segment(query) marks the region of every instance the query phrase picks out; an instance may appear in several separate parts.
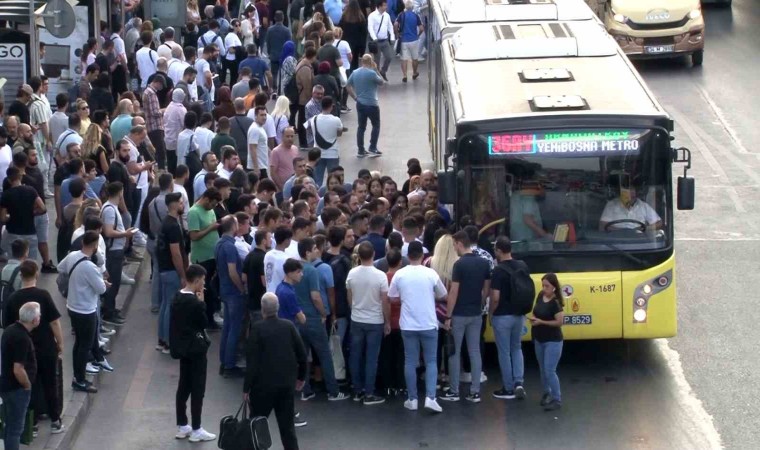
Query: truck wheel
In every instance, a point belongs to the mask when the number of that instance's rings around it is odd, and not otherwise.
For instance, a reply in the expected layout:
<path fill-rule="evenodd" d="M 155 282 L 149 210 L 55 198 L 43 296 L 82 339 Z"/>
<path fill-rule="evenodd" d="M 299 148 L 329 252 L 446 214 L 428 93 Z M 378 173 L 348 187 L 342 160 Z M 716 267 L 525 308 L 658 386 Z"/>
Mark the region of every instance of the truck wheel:
<path fill-rule="evenodd" d="M 695 52 L 691 55 L 692 61 L 693 66 L 701 66 L 703 62 L 704 50 L 700 50 Z"/>

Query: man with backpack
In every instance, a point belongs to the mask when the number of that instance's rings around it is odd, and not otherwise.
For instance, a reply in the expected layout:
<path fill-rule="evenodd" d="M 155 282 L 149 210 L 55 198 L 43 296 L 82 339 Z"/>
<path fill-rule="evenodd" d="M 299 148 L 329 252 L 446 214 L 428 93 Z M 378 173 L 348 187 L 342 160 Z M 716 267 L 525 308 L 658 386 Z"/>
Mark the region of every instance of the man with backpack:
<path fill-rule="evenodd" d="M 493 272 L 491 285 L 489 310 L 498 353 L 498 358 L 502 377 L 503 387 L 493 393 L 494 398 L 504 399 L 525 398 L 525 391 L 523 387 L 524 363 L 521 342 L 526 314 L 531 311 L 535 297 L 535 289 L 528 266 L 522 261 L 513 259 L 511 253 L 511 242 L 507 236 L 499 236 L 495 243 L 495 253 L 498 263 Z"/>
<path fill-rule="evenodd" d="M 28 258 L 29 246 L 27 240 L 18 239 L 11 242 L 11 257 L 3 268 L 0 274 L 0 312 L 1 316 L 0 325 L 4 327 L 12 323 L 7 318 L 5 312 L 6 304 L 9 298 L 13 293 L 21 288 L 20 264 Z"/>

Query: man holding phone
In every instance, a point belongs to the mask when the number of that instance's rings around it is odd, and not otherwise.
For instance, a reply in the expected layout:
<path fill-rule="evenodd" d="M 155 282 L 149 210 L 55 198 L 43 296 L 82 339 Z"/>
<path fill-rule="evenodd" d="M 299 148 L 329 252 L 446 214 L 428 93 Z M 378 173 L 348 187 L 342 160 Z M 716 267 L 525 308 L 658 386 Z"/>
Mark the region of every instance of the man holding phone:
<path fill-rule="evenodd" d="M 106 191 L 108 199 L 101 210 L 101 218 L 103 222 L 103 233 L 106 243 L 106 269 L 111 285 L 104 295 L 102 310 L 103 321 L 112 325 L 119 326 L 125 324 L 125 319 L 116 307 L 115 300 L 120 288 L 125 255 L 125 249 L 127 238 L 131 238 L 138 230 L 134 228 L 126 229 L 121 215 L 118 208 L 123 199 L 124 185 L 119 181 L 107 184 Z"/>

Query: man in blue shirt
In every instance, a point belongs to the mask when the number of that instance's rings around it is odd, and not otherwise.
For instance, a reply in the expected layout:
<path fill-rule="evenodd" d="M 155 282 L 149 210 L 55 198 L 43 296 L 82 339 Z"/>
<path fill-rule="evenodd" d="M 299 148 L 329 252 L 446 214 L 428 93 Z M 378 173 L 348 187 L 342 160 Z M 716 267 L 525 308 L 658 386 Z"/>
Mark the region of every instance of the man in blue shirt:
<path fill-rule="evenodd" d="M 419 51 L 420 44 L 419 37 L 422 33 L 424 28 L 421 20 L 418 14 L 413 11 L 413 2 L 410 0 L 405 0 L 405 9 L 395 20 L 396 33 L 400 36 L 401 48 L 401 65 L 403 77 L 402 82 L 407 83 L 407 74 L 408 62 L 412 60 L 413 80 L 417 79 L 419 75 L 418 69 Z"/>
<path fill-rule="evenodd" d="M 238 229 L 237 219 L 232 215 L 228 215 L 221 219 L 219 230 L 222 236 L 216 245 L 215 252 L 220 289 L 219 291 L 220 297 L 224 303 L 224 321 L 220 345 L 220 357 L 221 365 L 220 372 L 226 377 L 244 376 L 244 370 L 236 365 L 236 351 L 242 324 L 242 318 L 245 313 L 246 301 L 245 287 L 242 281 L 242 262 L 239 258 L 234 239 Z"/>
<path fill-rule="evenodd" d="M 370 219 L 369 226 L 369 230 L 368 234 L 359 239 L 356 243 L 358 245 L 366 241 L 370 242 L 374 248 L 375 259 L 380 259 L 385 257 L 386 251 L 386 240 L 383 235 L 386 225 L 386 220 L 384 216 L 376 215 Z"/>
<path fill-rule="evenodd" d="M 364 145 L 364 136 L 368 118 L 373 125 L 370 138 L 369 155 L 374 158 L 383 155 L 377 148 L 380 131 L 380 113 L 377 92 L 377 86 L 385 84 L 371 54 L 365 54 L 361 59 L 361 67 L 351 73 L 347 83 L 347 89 L 350 95 L 356 102 L 358 117 L 357 142 L 358 151 L 357 158 L 363 158 L 367 156 Z"/>
<path fill-rule="evenodd" d="M 294 322 L 294 324 L 305 324 L 306 318 L 298 303 L 294 285 L 298 285 L 303 277 L 303 266 L 300 261 L 290 258 L 283 263 L 283 270 L 285 274 L 284 280 L 280 283 L 276 289 L 275 294 L 278 298 L 280 307 L 278 313 L 278 317 Z"/>
<path fill-rule="evenodd" d="M 266 61 L 265 61 L 258 56 L 258 49 L 255 44 L 250 44 L 245 47 L 248 55 L 247 58 L 240 62 L 238 69 L 239 73 L 244 67 L 248 67 L 252 71 L 252 76 L 258 79 L 264 89 L 267 89 L 272 86 L 272 74 L 269 66 Z"/>
<path fill-rule="evenodd" d="M 316 268 L 311 264 L 316 245 L 314 239 L 306 238 L 298 242 L 298 250 L 303 267 L 303 277 L 297 285 L 295 290 L 299 305 L 306 317 L 306 322 L 298 326 L 306 348 L 314 348 L 321 363 L 326 386 L 328 391 L 328 401 L 335 401 L 345 400 L 350 397 L 344 393 L 340 392 L 334 371 L 325 325 L 327 314 L 321 297 L 319 283 L 319 275 Z M 315 394 L 310 385 L 310 381 L 307 376 L 302 392 L 301 400 L 305 401 L 314 398 Z"/>
<path fill-rule="evenodd" d="M 60 198 L 61 208 L 65 208 L 72 200 L 72 196 L 69 190 L 69 186 L 72 180 L 78 178 L 84 179 L 85 176 L 84 161 L 78 158 L 73 158 L 68 164 L 71 175 L 61 183 Z M 90 199 L 99 199 L 98 195 L 93 190 L 90 184 L 88 183 L 84 196 Z"/>

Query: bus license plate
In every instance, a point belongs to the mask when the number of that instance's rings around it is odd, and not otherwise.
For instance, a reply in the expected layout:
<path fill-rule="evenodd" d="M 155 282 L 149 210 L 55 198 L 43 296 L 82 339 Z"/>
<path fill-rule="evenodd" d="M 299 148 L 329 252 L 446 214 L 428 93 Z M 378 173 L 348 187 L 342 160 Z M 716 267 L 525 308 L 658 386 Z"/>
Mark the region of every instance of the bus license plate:
<path fill-rule="evenodd" d="M 592 325 L 592 315 L 565 315 L 564 320 L 564 325 Z"/>
<path fill-rule="evenodd" d="M 649 54 L 653 54 L 672 53 L 674 50 L 674 45 L 662 45 L 658 46 L 646 46 L 644 50 L 645 50 L 645 53 Z"/>

